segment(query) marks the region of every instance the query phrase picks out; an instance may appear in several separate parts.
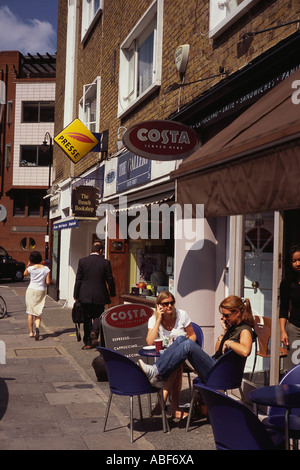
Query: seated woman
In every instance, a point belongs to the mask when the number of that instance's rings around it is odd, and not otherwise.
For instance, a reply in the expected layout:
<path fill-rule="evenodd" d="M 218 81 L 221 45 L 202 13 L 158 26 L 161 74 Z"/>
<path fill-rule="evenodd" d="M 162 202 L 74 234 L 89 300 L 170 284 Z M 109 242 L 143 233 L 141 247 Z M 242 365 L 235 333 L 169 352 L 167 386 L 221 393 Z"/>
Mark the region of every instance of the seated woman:
<path fill-rule="evenodd" d="M 148 345 L 153 345 L 156 338 L 167 338 L 169 341 L 181 335 L 185 336 L 191 340 L 196 342 L 196 336 L 192 327 L 191 320 L 186 311 L 175 308 L 175 297 L 168 291 L 162 291 L 158 296 L 156 302 L 156 308 L 154 313 L 148 322 L 148 332 L 146 340 Z M 180 364 L 170 375 L 164 384 L 163 396 L 165 404 L 169 394 L 171 399 L 172 415 L 176 420 L 184 417 L 184 415 L 179 408 L 179 399 L 182 383 L 183 366 Z M 155 410 L 160 409 L 159 405 L 156 405 Z"/>
<path fill-rule="evenodd" d="M 199 377 L 204 381 L 213 366 L 220 356 L 229 349 L 244 357 L 248 357 L 251 353 L 254 321 L 251 306 L 249 299 L 245 299 L 232 295 L 223 300 L 219 307 L 223 332 L 218 338 L 215 348 L 215 353 L 212 357 L 202 350 L 195 342 L 184 336 L 179 336 L 157 361 L 153 366 L 146 365 L 142 360 L 138 361 L 140 366 L 153 386 L 161 388 L 171 375 L 185 360 L 189 360 Z"/>

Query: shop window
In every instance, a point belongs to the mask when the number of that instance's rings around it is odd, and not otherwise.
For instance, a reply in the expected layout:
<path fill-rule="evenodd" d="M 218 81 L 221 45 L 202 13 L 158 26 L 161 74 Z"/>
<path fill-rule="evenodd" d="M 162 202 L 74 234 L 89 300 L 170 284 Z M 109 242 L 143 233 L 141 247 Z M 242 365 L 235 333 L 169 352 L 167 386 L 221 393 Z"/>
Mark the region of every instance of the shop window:
<path fill-rule="evenodd" d="M 82 0 L 82 22 L 81 37 L 82 41 L 84 41 L 95 22 L 101 14 L 103 7 L 103 0 Z"/>
<path fill-rule="evenodd" d="M 34 250 L 36 246 L 36 243 L 34 239 L 30 237 L 31 238 L 29 238 L 26 237 L 21 240 L 20 245 L 22 250 Z"/>
<path fill-rule="evenodd" d="M 47 149 L 42 146 L 32 145 L 21 145 L 20 148 L 20 166 L 25 167 L 38 167 L 36 166 L 42 167 L 49 166 L 50 162 L 50 145 Z"/>
<path fill-rule="evenodd" d="M 91 132 L 95 132 L 99 129 L 100 115 L 100 77 L 96 77 L 98 78 L 91 84 L 87 84 L 83 86 L 83 95 L 79 103 L 79 118 Z"/>
<path fill-rule="evenodd" d="M 44 101 L 46 102 L 22 102 L 22 123 L 31 123 L 50 122 L 54 122 L 54 102 L 50 102 Z"/>
<path fill-rule="evenodd" d="M 163 23 L 162 14 L 163 9 L 162 0 L 155 0 L 133 30 L 122 44 L 120 49 L 119 88 L 118 117 L 122 115 L 139 103 L 160 86 L 161 82 L 162 48 L 162 27 Z"/>
<path fill-rule="evenodd" d="M 210 0 L 210 7 L 209 30 L 209 37 L 216 37 L 226 30 L 230 25 L 236 21 L 258 2 L 260 0 Z"/>

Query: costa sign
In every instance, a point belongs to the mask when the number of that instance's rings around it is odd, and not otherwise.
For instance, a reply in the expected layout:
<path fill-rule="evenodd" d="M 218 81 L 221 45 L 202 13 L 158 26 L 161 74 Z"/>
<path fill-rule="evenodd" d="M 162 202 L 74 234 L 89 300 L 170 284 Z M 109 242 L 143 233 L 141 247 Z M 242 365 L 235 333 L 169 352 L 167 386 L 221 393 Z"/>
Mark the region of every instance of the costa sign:
<path fill-rule="evenodd" d="M 111 327 L 124 329 L 138 327 L 148 322 L 149 317 L 151 317 L 153 313 L 152 309 L 144 305 L 134 304 L 123 304 L 109 309 L 103 316 L 103 323 Z"/>
<path fill-rule="evenodd" d="M 142 122 L 131 127 L 123 134 L 123 142 L 127 149 L 135 154 L 149 159 L 166 161 L 186 158 L 198 148 L 201 144 L 198 134 L 191 128 L 175 121 L 161 120 L 155 120 Z"/>

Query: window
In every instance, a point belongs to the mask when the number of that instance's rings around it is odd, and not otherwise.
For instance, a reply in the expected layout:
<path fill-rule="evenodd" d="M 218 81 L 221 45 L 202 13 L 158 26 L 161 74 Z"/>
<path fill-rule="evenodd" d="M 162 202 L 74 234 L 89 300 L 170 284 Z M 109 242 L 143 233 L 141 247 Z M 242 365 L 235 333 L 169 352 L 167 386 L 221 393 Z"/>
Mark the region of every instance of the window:
<path fill-rule="evenodd" d="M 101 14 L 103 7 L 103 0 L 82 0 L 82 23 L 81 38 L 83 42 L 88 35 L 89 32 L 95 22 Z"/>
<path fill-rule="evenodd" d="M 99 130 L 100 122 L 100 77 L 96 77 L 98 78 L 91 84 L 83 85 L 83 95 L 79 103 L 79 118 L 91 132 L 96 132 Z"/>
<path fill-rule="evenodd" d="M 25 167 L 35 167 L 37 166 L 42 167 L 49 166 L 50 162 L 50 145 L 46 149 L 45 146 L 29 145 L 22 145 L 20 148 L 20 166 Z"/>
<path fill-rule="evenodd" d="M 27 123 L 52 122 L 54 122 L 54 102 L 50 101 L 43 102 L 22 102 L 22 122 Z"/>
<path fill-rule="evenodd" d="M 163 0 L 155 0 L 122 44 L 120 50 L 119 87 L 118 117 L 123 115 L 160 86 L 161 82 L 162 50 Z"/>
<path fill-rule="evenodd" d="M 34 239 L 33 238 L 29 238 L 27 239 L 26 237 L 22 239 L 20 243 L 20 246 L 22 250 L 34 250 L 36 246 L 36 243 Z"/>
<path fill-rule="evenodd" d="M 209 36 L 210 38 L 218 36 L 232 24 L 236 21 L 243 15 L 252 8 L 252 6 L 260 0 L 210 0 L 210 13 Z"/>
<path fill-rule="evenodd" d="M 28 216 L 31 217 L 39 217 L 40 215 L 40 211 L 41 199 L 40 195 L 33 194 L 29 194 L 31 195 L 28 195 Z"/>
<path fill-rule="evenodd" d="M 25 199 L 24 194 L 20 195 L 16 195 L 14 198 L 13 215 L 16 216 L 24 217 L 25 215 Z"/>
<path fill-rule="evenodd" d="M 7 124 L 11 124 L 12 123 L 13 115 L 13 101 L 8 101 L 7 104 Z"/>
<path fill-rule="evenodd" d="M 5 166 L 6 168 L 10 168 L 11 162 L 11 144 L 7 144 L 5 147 Z"/>

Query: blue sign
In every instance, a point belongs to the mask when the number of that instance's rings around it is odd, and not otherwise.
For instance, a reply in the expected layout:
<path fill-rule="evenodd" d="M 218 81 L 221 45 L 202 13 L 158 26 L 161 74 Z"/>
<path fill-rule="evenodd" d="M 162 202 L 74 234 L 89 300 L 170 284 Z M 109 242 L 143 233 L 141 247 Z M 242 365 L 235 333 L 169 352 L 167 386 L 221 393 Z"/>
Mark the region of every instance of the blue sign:
<path fill-rule="evenodd" d="M 71 220 L 63 221 L 53 224 L 53 228 L 54 232 L 56 230 L 68 229 L 71 228 L 78 227 L 78 221 L 77 219 L 73 219 Z"/>
<path fill-rule="evenodd" d="M 119 156 L 117 173 L 116 192 L 124 191 L 143 183 L 148 182 L 151 178 L 151 160 L 145 158 L 134 154 L 128 151 L 123 154 Z"/>

